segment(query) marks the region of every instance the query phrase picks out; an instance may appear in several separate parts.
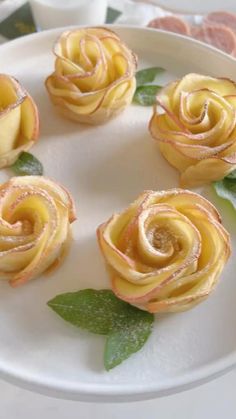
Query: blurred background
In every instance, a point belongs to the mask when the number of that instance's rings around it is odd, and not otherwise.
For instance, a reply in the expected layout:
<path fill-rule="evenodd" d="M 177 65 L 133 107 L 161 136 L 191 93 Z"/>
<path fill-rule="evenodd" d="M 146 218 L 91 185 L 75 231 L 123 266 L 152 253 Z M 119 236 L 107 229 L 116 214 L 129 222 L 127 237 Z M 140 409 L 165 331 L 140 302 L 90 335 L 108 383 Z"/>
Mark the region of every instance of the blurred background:
<path fill-rule="evenodd" d="M 111 23 L 144 26 L 150 26 L 155 29 L 167 30 L 189 36 L 212 45 L 234 56 L 236 52 L 236 13 L 236 0 L 225 0 L 223 4 L 221 0 L 200 0 L 194 3 L 187 0 L 27 0 L 0 0 L 0 43 L 41 30 L 72 25 L 101 25 L 105 23 Z"/>

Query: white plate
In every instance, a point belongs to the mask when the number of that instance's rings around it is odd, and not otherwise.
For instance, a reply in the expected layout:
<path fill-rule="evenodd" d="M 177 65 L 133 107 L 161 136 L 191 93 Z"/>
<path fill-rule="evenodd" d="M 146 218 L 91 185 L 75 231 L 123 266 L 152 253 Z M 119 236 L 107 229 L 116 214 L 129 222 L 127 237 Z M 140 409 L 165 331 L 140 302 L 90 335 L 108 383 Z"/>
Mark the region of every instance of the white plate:
<path fill-rule="evenodd" d="M 15 75 L 32 95 L 38 104 L 41 117 L 41 139 L 32 151 L 43 162 L 45 174 L 61 182 L 69 188 L 76 200 L 79 220 L 73 225 L 74 239 L 72 249 L 64 265 L 51 276 L 40 278 L 14 290 L 5 282 L 0 283 L 1 308 L 0 325 L 0 375 L 6 379 L 35 391 L 66 398 L 85 400 L 127 400 L 144 399 L 169 394 L 198 384 L 232 367 L 236 362 L 236 328 L 233 321 L 236 317 L 236 289 L 235 272 L 236 240 L 236 215 L 212 193 L 204 189 L 204 193 L 216 203 L 223 216 L 226 227 L 230 228 L 234 249 L 233 255 L 225 270 L 220 284 L 211 298 L 191 311 L 179 314 L 157 317 L 153 334 L 142 350 L 110 372 L 105 372 L 103 366 L 104 338 L 79 330 L 63 321 L 47 307 L 46 302 L 59 293 L 90 287 L 100 288 L 110 286 L 96 241 L 95 228 L 115 211 L 122 210 L 145 189 L 167 189 L 178 185 L 178 175 L 159 154 L 146 128 L 153 109 L 131 105 L 123 114 L 103 126 L 97 127 L 80 126 L 58 116 L 50 102 L 44 87 L 44 79 L 52 71 L 54 58 L 50 50 L 61 29 L 26 37 L 0 47 L 0 71 Z M 204 44 L 173 34 L 143 28 L 114 28 L 139 56 L 139 67 L 159 65 L 169 70 L 159 82 L 163 83 L 192 71 L 214 75 L 236 77 L 236 60 Z M 8 179 L 9 172 L 1 171 L 0 181 Z"/>
<path fill-rule="evenodd" d="M 203 14 L 208 13 L 213 11 L 224 10 L 232 12 L 236 12 L 236 4 L 235 0 L 224 0 L 223 4 L 221 0 L 200 0 L 196 1 L 184 0 L 142 0 L 152 3 L 169 10 L 174 12 L 196 14 Z"/>

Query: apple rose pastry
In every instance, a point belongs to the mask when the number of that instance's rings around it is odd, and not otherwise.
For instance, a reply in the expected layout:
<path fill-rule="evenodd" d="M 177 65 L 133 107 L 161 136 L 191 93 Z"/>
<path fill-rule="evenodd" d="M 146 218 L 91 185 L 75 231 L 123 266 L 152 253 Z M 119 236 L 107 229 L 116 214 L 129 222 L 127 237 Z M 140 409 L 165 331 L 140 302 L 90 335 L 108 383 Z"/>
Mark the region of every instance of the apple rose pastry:
<path fill-rule="evenodd" d="M 202 301 L 211 293 L 230 254 L 230 240 L 228 234 L 222 225 L 219 214 L 211 203 L 197 194 L 186 190 L 177 189 L 158 192 L 148 191 L 144 193 L 122 213 L 113 215 L 109 220 L 98 228 L 98 239 L 101 250 L 107 263 L 113 290 L 118 297 L 142 309 L 153 313 L 160 312 L 175 312 L 189 309 Z"/>
<path fill-rule="evenodd" d="M 157 103 L 150 124 L 151 135 L 159 142 L 160 151 L 170 164 L 180 171 L 180 184 L 184 187 L 192 187 L 221 179 L 236 168 L 236 84 L 231 80 L 220 78 L 214 78 L 197 74 L 188 74 L 180 80 L 171 83 L 164 88 L 157 97 Z"/>
<path fill-rule="evenodd" d="M 18 286 L 41 274 L 50 267 L 57 264 L 65 251 L 70 237 L 70 225 L 75 219 L 75 211 L 72 199 L 70 195 L 64 188 L 50 180 L 40 176 L 26 176 L 22 177 L 15 177 L 0 186 L 0 278 L 9 280 L 12 286 Z"/>
<path fill-rule="evenodd" d="M 61 112 L 68 118 L 82 123 L 95 124 L 101 123 L 121 112 L 125 107 L 131 103 L 136 85 L 135 75 L 136 65 L 136 58 L 134 54 L 120 39 L 113 31 L 103 28 L 83 28 L 75 30 L 64 32 L 57 42 L 54 48 L 54 53 L 56 57 L 54 73 L 47 78 L 46 83 L 46 87 L 52 101 Z"/>
<path fill-rule="evenodd" d="M 0 168 L 2 168 L 13 164 L 17 159 L 20 153 L 29 149 L 34 143 L 37 140 L 39 132 L 39 120 L 37 107 L 30 95 L 27 92 L 13 77 L 4 74 L 0 74 Z"/>

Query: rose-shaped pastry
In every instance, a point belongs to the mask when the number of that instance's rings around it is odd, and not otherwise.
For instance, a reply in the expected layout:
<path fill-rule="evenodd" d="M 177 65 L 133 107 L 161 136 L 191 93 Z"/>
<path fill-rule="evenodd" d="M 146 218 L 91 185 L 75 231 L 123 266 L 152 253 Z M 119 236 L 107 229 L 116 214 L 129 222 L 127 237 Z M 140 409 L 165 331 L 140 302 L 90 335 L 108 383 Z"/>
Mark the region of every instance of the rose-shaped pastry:
<path fill-rule="evenodd" d="M 180 183 L 182 187 L 192 187 L 213 181 L 221 179 L 236 168 L 236 84 L 231 80 L 219 78 L 214 78 L 197 74 L 188 74 L 180 80 L 171 83 L 164 88 L 157 97 L 157 105 L 154 109 L 154 113 L 150 122 L 150 133 L 159 143 L 160 150 L 164 157 L 176 168 L 181 172 Z"/>
<path fill-rule="evenodd" d="M 38 176 L 25 176 L 12 178 L 7 182 L 0 186 L 0 278 L 9 279 L 11 286 L 17 286 L 28 281 L 44 272 L 53 265 L 56 266 L 59 262 L 66 250 L 70 235 L 70 225 L 75 219 L 75 211 L 72 199 L 70 195 L 64 188 L 52 181 L 46 178 Z"/>
<path fill-rule="evenodd" d="M 136 57 L 132 52 L 120 39 L 115 33 L 110 30 L 103 28 L 83 28 L 75 30 L 64 32 L 55 45 L 54 50 L 56 57 L 54 73 L 47 78 L 46 83 L 46 87 L 52 101 L 60 111 L 68 118 L 82 123 L 95 124 L 103 123 L 109 118 L 114 116 L 122 111 L 125 107 L 131 103 L 136 85 L 135 75 L 136 65 Z"/>
<path fill-rule="evenodd" d="M 37 107 L 30 95 L 27 92 L 13 77 L 4 74 L 0 74 L 0 168 L 12 165 L 16 160 L 21 152 L 29 149 L 34 143 L 37 140 L 39 132 L 39 120 Z"/>
<path fill-rule="evenodd" d="M 189 309 L 202 301 L 211 293 L 230 254 L 230 240 L 228 234 L 222 225 L 218 212 L 211 203 L 199 195 L 186 190 L 177 189 L 158 192 L 148 191 L 143 193 L 129 208 L 122 213 L 113 215 L 109 220 L 98 228 L 98 240 L 103 254 L 107 263 L 114 293 L 120 298 L 138 307 L 153 313 L 160 312 L 175 312 Z"/>

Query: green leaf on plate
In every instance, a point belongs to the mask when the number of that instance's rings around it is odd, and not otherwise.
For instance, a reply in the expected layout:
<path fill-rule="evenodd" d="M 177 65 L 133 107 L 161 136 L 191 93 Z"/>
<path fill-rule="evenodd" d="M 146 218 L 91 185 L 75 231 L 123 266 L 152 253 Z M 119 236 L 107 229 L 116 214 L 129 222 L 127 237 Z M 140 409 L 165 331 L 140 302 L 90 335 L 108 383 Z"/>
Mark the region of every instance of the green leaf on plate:
<path fill-rule="evenodd" d="M 230 201 L 234 208 L 236 209 L 236 179 L 234 178 L 229 178 L 229 176 L 225 178 L 224 179 L 213 183 L 216 193 L 222 198 L 227 200 Z"/>
<path fill-rule="evenodd" d="M 136 90 L 133 99 L 134 102 L 139 104 L 143 106 L 150 106 L 156 103 L 156 96 L 162 87 L 158 85 L 145 85 L 143 86 L 139 86 Z"/>
<path fill-rule="evenodd" d="M 100 290 L 87 289 L 76 292 L 63 294 L 57 296 L 48 302 L 48 306 L 66 321 L 76 326 L 97 334 L 108 335 L 107 340 L 104 358 L 105 369 L 109 370 L 119 364 L 133 353 L 137 351 L 143 346 L 151 332 L 154 319 L 154 315 L 138 309 L 119 299 L 109 290 Z"/>
<path fill-rule="evenodd" d="M 236 179 L 236 170 L 233 171 L 226 176 L 226 179 Z"/>
<path fill-rule="evenodd" d="M 16 161 L 11 167 L 15 174 L 20 176 L 29 175 L 43 175 L 43 167 L 40 161 L 34 156 L 30 153 L 26 152 L 22 152 Z"/>
<path fill-rule="evenodd" d="M 147 340 L 152 331 L 152 327 L 154 318 L 152 314 L 133 308 L 135 310 L 128 310 L 127 316 L 124 320 L 122 327 L 120 327 L 116 330 L 112 331 L 108 336 L 106 342 L 104 357 L 104 363 L 106 370 L 109 370 L 120 364 L 123 360 L 127 359 L 130 355 L 140 350 L 143 346 Z"/>
<path fill-rule="evenodd" d="M 110 290 L 100 290 L 87 289 L 76 292 L 67 293 L 56 296 L 55 298 L 48 302 L 48 305 L 65 320 L 78 327 L 89 330 L 91 332 L 98 334 L 107 334 L 112 331 L 115 319 L 119 312 L 122 311 L 122 302 L 116 298 Z"/>
<path fill-rule="evenodd" d="M 148 83 L 152 83 L 158 75 L 164 72 L 165 71 L 163 68 L 159 67 L 150 67 L 152 68 L 147 68 L 136 72 L 136 86 L 138 87 Z"/>

